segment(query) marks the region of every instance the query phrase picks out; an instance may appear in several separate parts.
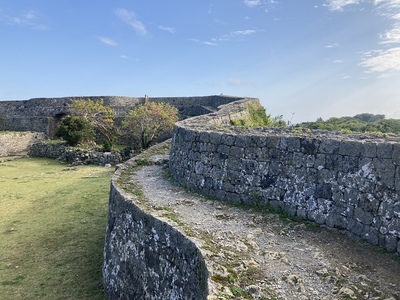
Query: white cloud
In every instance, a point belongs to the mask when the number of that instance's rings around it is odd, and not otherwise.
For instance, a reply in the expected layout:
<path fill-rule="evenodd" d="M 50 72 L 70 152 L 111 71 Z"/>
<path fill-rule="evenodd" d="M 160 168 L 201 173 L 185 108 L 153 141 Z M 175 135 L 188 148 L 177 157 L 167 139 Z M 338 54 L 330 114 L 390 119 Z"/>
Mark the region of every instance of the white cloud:
<path fill-rule="evenodd" d="M 338 43 L 334 43 L 332 44 L 324 46 L 327 48 L 336 48 L 340 47 L 340 44 Z"/>
<path fill-rule="evenodd" d="M 374 0 L 374 4 L 377 5 L 382 5 L 391 8 L 399 8 L 400 6 L 400 0 Z"/>
<path fill-rule="evenodd" d="M 125 55 L 121 55 L 120 58 L 123 59 L 128 59 L 129 57 Z"/>
<path fill-rule="evenodd" d="M 251 7 L 255 7 L 258 6 L 262 4 L 261 1 L 262 0 L 244 0 L 244 4 L 247 6 L 253 8 Z"/>
<path fill-rule="evenodd" d="M 246 29 L 248 30 L 243 30 L 235 31 L 230 34 L 233 36 L 243 36 L 255 34 L 257 31 L 253 29 Z"/>
<path fill-rule="evenodd" d="M 338 64 L 343 63 L 343 60 L 338 59 L 333 61 L 334 64 Z"/>
<path fill-rule="evenodd" d="M 170 33 L 174 33 L 177 31 L 173 28 L 169 27 L 159 26 L 158 28 L 161 30 L 166 31 Z"/>
<path fill-rule="evenodd" d="M 259 31 L 255 29 L 247 29 L 245 30 L 239 30 L 231 32 L 222 36 L 218 38 L 212 38 L 206 41 L 200 41 L 202 40 L 191 38 L 193 39 L 189 39 L 190 41 L 195 42 L 201 43 L 207 45 L 217 46 L 219 44 L 224 42 L 228 42 L 234 40 L 243 40 L 244 37 L 250 36 L 257 33 Z"/>
<path fill-rule="evenodd" d="M 207 45 L 214 46 L 218 45 L 216 43 L 208 41 L 203 41 L 200 43 Z"/>
<path fill-rule="evenodd" d="M 389 44 L 400 43 L 400 22 L 397 22 L 393 28 L 387 31 L 381 36 L 381 40 L 382 40 L 381 44 Z"/>
<path fill-rule="evenodd" d="M 137 34 L 143 36 L 147 34 L 147 31 L 145 26 L 141 21 L 137 20 L 136 16 L 134 12 L 131 12 L 125 9 L 117 9 L 116 11 L 115 9 L 115 14 L 124 22 L 130 26 L 135 30 Z"/>
<path fill-rule="evenodd" d="M 328 6 L 330 10 L 335 11 L 342 11 L 345 6 L 355 4 L 359 4 L 360 2 L 360 0 L 328 0 L 326 5 Z"/>
<path fill-rule="evenodd" d="M 391 48 L 386 50 L 374 50 L 368 51 L 363 54 L 362 60 L 360 64 L 361 66 L 369 69 L 369 72 L 383 72 L 400 71 L 400 47 Z"/>
<path fill-rule="evenodd" d="M 1 13 L 0 18 L 4 20 L 6 24 L 11 25 L 26 27 L 28 27 L 37 30 L 45 30 L 49 29 L 47 25 L 41 24 L 38 20 L 37 22 L 38 16 L 38 12 L 34 10 L 29 10 L 19 16 L 12 16 Z"/>
<path fill-rule="evenodd" d="M 98 38 L 102 43 L 112 46 L 116 46 L 119 44 L 116 41 L 110 38 L 104 37 L 98 37 Z"/>

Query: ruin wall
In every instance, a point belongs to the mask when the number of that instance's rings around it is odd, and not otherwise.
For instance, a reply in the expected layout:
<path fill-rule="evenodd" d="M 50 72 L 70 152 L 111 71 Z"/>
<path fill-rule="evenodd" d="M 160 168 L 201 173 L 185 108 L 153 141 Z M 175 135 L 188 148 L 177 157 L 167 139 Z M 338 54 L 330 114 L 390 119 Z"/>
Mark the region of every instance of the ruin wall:
<path fill-rule="evenodd" d="M 330 132 L 295 132 L 290 130 L 261 128 L 253 129 L 231 126 L 229 121 L 246 113 L 246 105 L 255 99 L 245 99 L 221 107 L 220 112 L 192 118 L 177 123 L 174 129 L 170 159 L 170 170 L 175 180 L 191 190 L 226 201 L 246 204 L 267 205 L 286 212 L 292 216 L 298 216 L 328 227 L 341 229 L 372 244 L 385 248 L 389 252 L 400 252 L 400 142 L 398 137 L 393 139 L 363 135 L 341 135 Z"/>

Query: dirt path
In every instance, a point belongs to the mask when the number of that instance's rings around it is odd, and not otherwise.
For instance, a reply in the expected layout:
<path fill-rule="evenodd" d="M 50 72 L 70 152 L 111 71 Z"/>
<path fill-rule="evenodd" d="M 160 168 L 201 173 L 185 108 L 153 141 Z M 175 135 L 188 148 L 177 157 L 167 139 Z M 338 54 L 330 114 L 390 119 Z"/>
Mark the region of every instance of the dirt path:
<path fill-rule="evenodd" d="M 352 240 L 342 233 L 313 226 L 307 223 L 290 221 L 276 214 L 256 211 L 225 204 L 219 201 L 207 199 L 199 195 L 185 191 L 169 179 L 166 165 L 143 166 L 133 177 L 149 202 L 153 214 L 174 224 L 193 239 L 204 254 L 210 274 L 210 299 L 376 299 L 400 299 L 400 259 L 363 243 Z"/>

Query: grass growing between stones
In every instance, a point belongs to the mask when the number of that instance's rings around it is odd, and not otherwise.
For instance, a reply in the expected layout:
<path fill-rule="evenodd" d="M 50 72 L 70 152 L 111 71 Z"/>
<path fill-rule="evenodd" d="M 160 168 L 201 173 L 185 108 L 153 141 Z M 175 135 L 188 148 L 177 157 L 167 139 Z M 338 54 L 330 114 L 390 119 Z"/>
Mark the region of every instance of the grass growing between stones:
<path fill-rule="evenodd" d="M 102 277 L 101 270 L 110 180 L 113 170 L 95 166 L 87 166 L 68 168 L 55 160 L 29 158 L 0 163 L 0 298 L 4 300 L 11 299 L 105 299 L 102 289 Z"/>

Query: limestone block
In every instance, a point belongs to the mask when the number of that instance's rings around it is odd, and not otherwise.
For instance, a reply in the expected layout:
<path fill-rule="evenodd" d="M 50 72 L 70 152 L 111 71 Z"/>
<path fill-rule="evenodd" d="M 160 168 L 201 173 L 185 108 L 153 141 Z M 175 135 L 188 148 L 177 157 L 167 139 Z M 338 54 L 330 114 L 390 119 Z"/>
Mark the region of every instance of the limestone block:
<path fill-rule="evenodd" d="M 391 159 L 393 154 L 393 145 L 390 143 L 378 143 L 377 146 L 377 158 L 387 159 Z"/>

